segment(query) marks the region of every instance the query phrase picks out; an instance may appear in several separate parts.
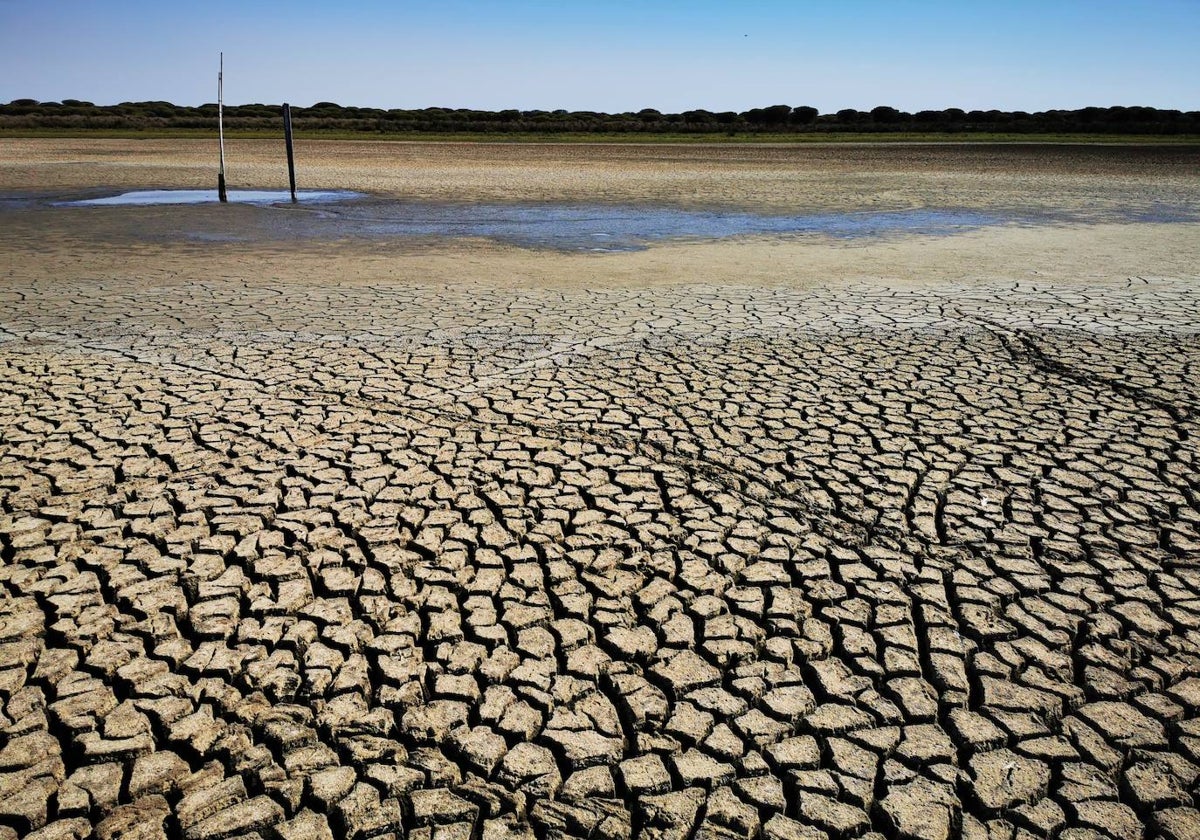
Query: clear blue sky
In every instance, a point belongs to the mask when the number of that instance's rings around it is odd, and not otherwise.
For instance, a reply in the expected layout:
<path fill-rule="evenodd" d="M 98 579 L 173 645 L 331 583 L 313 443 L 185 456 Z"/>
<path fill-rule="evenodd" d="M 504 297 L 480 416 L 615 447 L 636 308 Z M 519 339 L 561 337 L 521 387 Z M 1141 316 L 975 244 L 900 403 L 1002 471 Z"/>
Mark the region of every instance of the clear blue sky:
<path fill-rule="evenodd" d="M 824 112 L 884 104 L 910 111 L 951 107 L 1035 110 L 1121 104 L 1199 110 L 1200 97 L 1200 0 L 843 0 L 509 0 L 374 0 L 265 2 L 144 0 L 0 0 L 0 103 L 27 97 L 49 102 L 71 97 L 108 105 L 124 101 L 165 100 L 190 106 L 214 101 L 217 52 L 225 52 L 227 104 L 321 102 L 389 108 L 446 107 L 627 111 L 650 107 L 669 112 L 698 108 L 740 111 L 769 104 L 812 105 Z"/>

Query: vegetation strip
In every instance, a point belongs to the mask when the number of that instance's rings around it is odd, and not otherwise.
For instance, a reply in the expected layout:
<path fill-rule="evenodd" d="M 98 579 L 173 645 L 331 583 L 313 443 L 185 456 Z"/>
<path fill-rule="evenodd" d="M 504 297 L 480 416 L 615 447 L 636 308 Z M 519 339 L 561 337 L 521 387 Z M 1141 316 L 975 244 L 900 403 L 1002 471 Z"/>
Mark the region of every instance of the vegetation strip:
<path fill-rule="evenodd" d="M 884 105 L 865 111 L 846 109 L 823 115 L 813 107 L 777 105 L 740 112 L 714 112 L 701 109 L 672 114 L 651 109 L 615 114 L 588 111 L 534 110 L 483 111 L 459 108 L 390 109 L 344 106 L 322 101 L 308 108 L 291 109 L 296 130 L 300 132 L 335 132 L 357 137 L 374 134 L 389 136 L 500 136 L 522 139 L 594 137 L 635 138 L 694 138 L 847 139 L 979 137 L 987 139 L 1041 137 L 1163 137 L 1200 136 L 1200 112 L 1117 106 L 1036 112 L 950 109 L 909 113 Z M 113 132 L 210 131 L 218 116 L 216 103 L 192 107 L 157 101 L 104 106 L 72 99 L 56 102 L 18 99 L 0 107 L 0 132 Z M 225 124 L 230 133 L 277 131 L 281 117 L 281 105 L 248 104 L 224 108 Z"/>

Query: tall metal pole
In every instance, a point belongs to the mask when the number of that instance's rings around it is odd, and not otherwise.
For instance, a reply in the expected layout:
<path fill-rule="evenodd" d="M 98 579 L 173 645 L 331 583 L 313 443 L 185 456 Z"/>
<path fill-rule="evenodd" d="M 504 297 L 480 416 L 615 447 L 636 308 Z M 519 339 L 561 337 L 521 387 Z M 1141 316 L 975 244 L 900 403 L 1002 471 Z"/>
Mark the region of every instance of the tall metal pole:
<path fill-rule="evenodd" d="M 288 168 L 291 199 L 293 203 L 297 202 L 294 160 L 292 124 L 290 106 L 288 103 L 284 103 L 282 107 Z"/>
<path fill-rule="evenodd" d="M 227 202 L 227 196 L 225 174 L 225 151 L 223 135 L 223 51 L 220 55 L 220 62 L 218 78 L 218 118 L 219 140 L 219 161 L 218 190 L 219 200 L 222 204 Z"/>

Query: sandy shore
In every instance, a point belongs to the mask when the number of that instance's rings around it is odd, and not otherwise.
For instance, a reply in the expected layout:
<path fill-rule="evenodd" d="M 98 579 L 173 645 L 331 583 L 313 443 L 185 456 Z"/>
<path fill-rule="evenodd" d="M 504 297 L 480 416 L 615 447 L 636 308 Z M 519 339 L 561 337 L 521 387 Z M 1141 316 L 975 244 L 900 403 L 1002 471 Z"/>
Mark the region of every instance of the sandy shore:
<path fill-rule="evenodd" d="M 359 190 L 414 199 L 465 201 L 543 201 L 658 202 L 672 205 L 735 206 L 763 209 L 892 209 L 916 206 L 999 207 L 1087 207 L 1097 212 L 1159 202 L 1195 202 L 1195 183 L 1200 174 L 1200 153 L 1193 147 L 843 145 L 765 146 L 704 145 L 490 144 L 300 141 L 297 145 L 298 182 L 302 188 Z M 213 142 L 194 140 L 0 140 L 0 189 L 214 188 L 217 151 Z M 238 188 L 283 188 L 287 183 L 286 165 L 280 141 L 229 141 L 227 152 L 229 185 Z"/>
<path fill-rule="evenodd" d="M 1074 223 L 1002 225 L 954 236 L 842 240 L 749 237 L 595 256 L 524 249 L 489 241 L 265 238 L 230 242 L 180 237 L 176 224 L 255 231 L 262 214 L 249 208 L 201 208 L 168 218 L 152 209 L 65 211 L 38 203 L 0 208 L 0 837 L 232 837 L 1117 837 L 1190 837 L 1200 830 L 1200 452 L 1200 224 L 1137 222 L 1131 210 L 1200 208 L 1200 156 L 1188 149 L 601 147 L 308 143 L 301 151 L 303 184 L 433 201 L 592 201 L 760 209 L 1028 208 L 1070 215 Z M 0 140 L 0 191 L 28 196 L 90 195 L 99 188 L 208 186 L 211 143 Z M 233 143 L 235 186 L 278 186 L 277 143 Z"/>

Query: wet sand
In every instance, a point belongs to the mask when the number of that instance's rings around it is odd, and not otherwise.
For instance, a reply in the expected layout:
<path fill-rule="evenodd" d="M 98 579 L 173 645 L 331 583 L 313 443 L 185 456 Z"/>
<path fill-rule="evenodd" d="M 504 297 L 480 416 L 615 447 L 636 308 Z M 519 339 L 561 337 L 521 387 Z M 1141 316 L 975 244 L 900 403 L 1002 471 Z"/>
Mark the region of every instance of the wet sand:
<path fill-rule="evenodd" d="M 769 209 L 1026 208 L 1075 214 L 1080 223 L 995 227 L 950 237 L 903 236 L 849 241 L 760 237 L 660 245 L 635 254 L 559 254 L 480 240 L 182 241 L 154 208 L 0 209 L 0 802 L 0 836 L 63 836 L 304 837 L 840 837 L 1193 836 L 1200 830 L 1200 477 L 1196 388 L 1200 359 L 1200 224 L 1129 222 L 1130 208 L 1200 208 L 1200 155 L 1189 149 L 910 147 L 602 147 L 312 143 L 300 148 L 302 185 L 433 201 L 591 201 Z M 209 186 L 211 143 L 0 140 L 0 192 L 62 196 L 106 189 Z M 236 187 L 279 187 L 278 143 L 232 143 Z M 187 222 L 253 231 L 257 210 L 195 207 Z"/>

